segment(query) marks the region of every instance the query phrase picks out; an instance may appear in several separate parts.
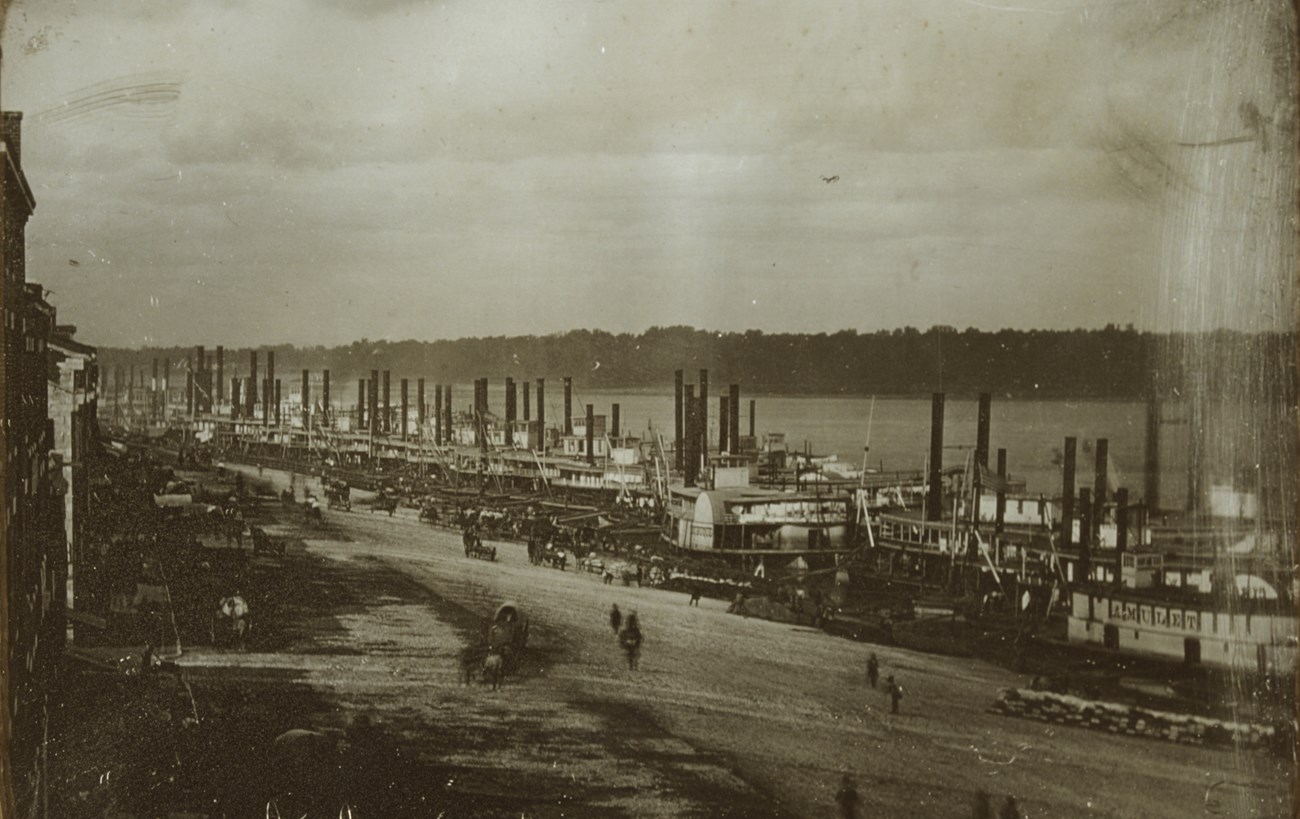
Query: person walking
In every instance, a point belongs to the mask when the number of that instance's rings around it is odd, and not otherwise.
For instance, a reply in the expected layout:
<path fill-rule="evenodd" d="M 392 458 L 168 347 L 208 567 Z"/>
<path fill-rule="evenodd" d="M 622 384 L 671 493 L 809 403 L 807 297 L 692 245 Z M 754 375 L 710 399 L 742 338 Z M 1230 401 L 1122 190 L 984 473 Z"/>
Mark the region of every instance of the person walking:
<path fill-rule="evenodd" d="M 643 638 L 636 613 L 633 611 L 628 614 L 625 625 L 619 635 L 619 641 L 627 656 L 629 670 L 636 670 L 638 665 L 640 648 Z"/>
<path fill-rule="evenodd" d="M 867 663 L 867 678 L 870 684 L 873 689 L 877 688 L 879 676 L 879 662 L 876 655 L 873 651 L 869 656 Z"/>
<path fill-rule="evenodd" d="M 860 797 L 858 793 L 854 779 L 850 774 L 844 773 L 840 785 L 835 797 L 840 810 L 840 816 L 844 819 L 856 819 L 860 802 Z"/>
<path fill-rule="evenodd" d="M 891 701 L 891 710 L 893 714 L 900 714 L 899 706 L 903 693 L 902 687 L 896 682 L 894 676 L 890 675 L 887 679 L 886 691 L 890 697 Z"/>
<path fill-rule="evenodd" d="M 617 605 L 618 604 L 612 604 L 609 616 L 609 623 L 615 635 L 618 635 L 622 622 L 622 615 Z"/>

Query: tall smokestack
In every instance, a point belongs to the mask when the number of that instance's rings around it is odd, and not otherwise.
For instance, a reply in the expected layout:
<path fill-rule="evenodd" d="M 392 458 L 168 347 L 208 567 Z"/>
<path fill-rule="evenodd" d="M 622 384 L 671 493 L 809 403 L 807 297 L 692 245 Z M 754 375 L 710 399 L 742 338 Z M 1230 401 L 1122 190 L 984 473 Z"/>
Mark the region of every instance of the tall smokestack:
<path fill-rule="evenodd" d="M 216 398 L 219 406 L 225 400 L 224 388 L 224 345 L 217 345 L 216 350 Z"/>
<path fill-rule="evenodd" d="M 730 393 L 728 403 L 730 415 L 728 424 L 729 434 L 729 450 L 734 455 L 740 453 L 740 389 L 739 384 L 731 384 L 729 388 Z"/>
<path fill-rule="evenodd" d="M 281 405 L 282 401 L 281 388 L 281 380 L 276 378 L 274 389 L 275 410 L 274 413 L 274 423 L 278 428 L 281 424 Z"/>
<path fill-rule="evenodd" d="M 409 379 L 402 378 L 399 385 L 400 397 L 400 420 L 399 425 L 401 437 L 404 442 L 408 437 L 409 393 Z"/>
<path fill-rule="evenodd" d="M 538 449 L 544 453 L 546 446 L 547 436 L 545 420 L 546 418 L 545 410 L 546 408 L 544 394 L 545 378 L 539 378 L 536 380 L 537 400 L 537 425 L 540 431 L 541 440 Z"/>
<path fill-rule="evenodd" d="M 1128 547 L 1128 523 L 1129 519 L 1128 498 L 1128 490 L 1124 488 L 1118 488 L 1115 494 L 1117 531 L 1113 582 L 1116 587 L 1122 585 L 1122 573 L 1123 559 Z"/>
<path fill-rule="evenodd" d="M 756 400 L 750 398 L 749 405 L 749 435 L 757 444 L 756 433 L 755 419 L 756 413 Z"/>
<path fill-rule="evenodd" d="M 302 369 L 301 374 L 301 397 L 300 406 L 302 417 L 303 429 L 309 429 L 311 421 L 311 408 L 309 386 L 309 369 Z"/>
<path fill-rule="evenodd" d="M 163 371 L 162 376 L 163 380 L 162 389 L 162 410 L 164 418 L 168 415 L 170 407 L 170 400 L 169 396 L 170 384 L 170 358 L 165 356 L 163 364 Z"/>
<path fill-rule="evenodd" d="M 611 411 L 611 437 L 616 439 L 620 437 L 621 430 L 620 427 L 620 403 L 613 403 Z"/>
<path fill-rule="evenodd" d="M 530 406 L 531 383 L 526 379 L 522 381 L 523 409 L 523 421 L 531 421 Z"/>
<path fill-rule="evenodd" d="M 974 473 L 973 499 L 977 511 L 983 494 L 983 484 L 984 474 L 988 471 L 991 410 L 991 395 L 986 392 L 981 392 L 978 397 L 977 436 L 974 455 L 975 468 Z M 972 551 L 970 556 L 975 561 L 978 556 Z M 978 510 L 975 517 L 978 519 Z"/>
<path fill-rule="evenodd" d="M 385 434 L 391 432 L 393 428 L 391 406 L 391 393 L 390 370 L 382 370 L 383 409 L 382 430 Z"/>
<path fill-rule="evenodd" d="M 1090 580 L 1091 568 L 1091 549 L 1092 541 L 1091 534 L 1093 526 L 1091 493 L 1088 488 L 1079 489 L 1080 529 L 1079 555 L 1075 583 L 1086 583 Z"/>
<path fill-rule="evenodd" d="M 444 386 L 444 408 L 443 433 L 444 443 L 453 443 L 453 416 L 452 393 L 452 385 L 448 384 Z"/>
<path fill-rule="evenodd" d="M 595 461 L 594 444 L 594 408 L 592 404 L 586 404 L 586 448 L 587 460 L 589 465 L 594 465 Z"/>
<path fill-rule="evenodd" d="M 1000 479 L 1000 483 L 997 494 L 995 518 L 995 531 L 1000 534 L 1004 529 L 1006 501 L 1005 487 L 1007 476 L 1007 449 L 999 448 L 997 454 L 997 473 Z"/>
<path fill-rule="evenodd" d="M 505 382 L 505 422 L 506 426 L 505 435 L 505 445 L 514 446 L 514 423 L 516 419 L 517 399 L 516 385 L 512 377 L 506 377 Z"/>
<path fill-rule="evenodd" d="M 1108 491 L 1108 466 L 1109 462 L 1108 445 L 1108 439 L 1102 438 L 1096 440 L 1095 449 L 1095 463 L 1093 497 L 1094 506 L 1091 517 L 1091 534 L 1094 540 L 1099 540 L 1100 531 L 1103 520 Z"/>
<path fill-rule="evenodd" d="M 727 451 L 730 438 L 729 422 L 730 420 L 729 403 L 727 395 L 719 395 L 719 454 Z"/>
<path fill-rule="evenodd" d="M 425 381 L 424 377 L 417 379 L 417 423 L 418 437 L 423 438 L 424 434 L 423 430 L 426 422 L 427 408 L 426 400 Z"/>
<path fill-rule="evenodd" d="M 368 393 L 368 411 L 369 429 L 372 435 L 377 434 L 381 431 L 379 417 L 379 370 L 372 368 L 367 385 Z"/>
<path fill-rule="evenodd" d="M 322 408 L 324 415 L 324 420 L 327 426 L 332 417 L 330 371 L 329 369 L 324 369 L 323 374 L 322 397 Z"/>
<path fill-rule="evenodd" d="M 675 440 L 674 453 L 675 469 L 680 472 L 683 470 L 684 457 L 683 446 L 685 430 L 684 425 L 684 371 L 679 369 L 674 372 L 675 390 Z"/>
<path fill-rule="evenodd" d="M 1159 508 L 1160 474 L 1160 440 L 1161 406 L 1154 384 L 1149 385 L 1146 406 L 1145 465 L 1144 496 L 1143 500 L 1148 510 L 1153 511 Z"/>
<path fill-rule="evenodd" d="M 572 413 L 572 377 L 564 377 L 563 381 L 564 395 L 564 434 L 567 436 L 573 436 Z"/>
<path fill-rule="evenodd" d="M 356 431 L 363 431 L 366 427 L 367 381 L 364 379 L 358 379 L 358 394 L 356 416 L 357 414 Z"/>
<path fill-rule="evenodd" d="M 696 433 L 699 440 L 701 456 L 706 462 L 709 450 L 708 433 L 709 429 L 708 422 L 708 369 L 699 369 L 699 386 L 697 399 L 698 428 Z"/>
<path fill-rule="evenodd" d="M 684 480 L 686 486 L 694 486 L 698 475 L 699 445 L 699 437 L 697 433 L 698 413 L 694 393 L 695 385 L 685 384 L 683 390 L 683 403 L 684 425 L 683 436 L 682 469 Z"/>
<path fill-rule="evenodd" d="M 1062 549 L 1070 549 L 1073 543 L 1074 502 L 1077 447 L 1077 438 L 1068 436 L 1065 440 L 1065 449 L 1063 463 L 1062 520 L 1062 528 L 1061 543 Z"/>
<path fill-rule="evenodd" d="M 240 391 L 240 379 L 232 376 L 231 381 L 230 404 L 232 420 L 240 418 L 242 409 Z"/>
<path fill-rule="evenodd" d="M 932 393 L 932 413 L 929 476 L 929 485 L 926 506 L 926 519 L 930 521 L 941 521 L 943 508 L 943 487 L 942 478 L 944 431 L 944 409 L 945 397 L 944 393 Z"/>
<path fill-rule="evenodd" d="M 250 371 L 247 394 L 245 397 L 245 414 L 250 421 L 255 419 L 258 397 L 258 354 L 256 350 L 250 351 Z"/>
<path fill-rule="evenodd" d="M 434 428 L 434 443 L 439 446 L 442 445 L 444 438 L 443 415 L 443 384 L 435 384 Z"/>
<path fill-rule="evenodd" d="M 274 351 L 269 350 L 266 355 L 266 379 L 268 389 L 264 391 L 264 405 L 269 408 L 273 401 L 277 404 L 274 411 L 278 413 L 278 404 L 271 392 L 275 381 L 275 358 Z M 267 417 L 267 422 L 269 425 L 271 413 L 264 409 L 264 413 Z"/>

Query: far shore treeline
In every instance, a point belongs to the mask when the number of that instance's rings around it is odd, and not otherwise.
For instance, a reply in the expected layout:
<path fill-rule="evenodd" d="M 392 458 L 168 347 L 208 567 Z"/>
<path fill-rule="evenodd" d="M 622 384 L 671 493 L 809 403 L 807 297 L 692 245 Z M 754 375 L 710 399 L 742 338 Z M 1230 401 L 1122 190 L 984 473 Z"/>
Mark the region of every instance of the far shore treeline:
<path fill-rule="evenodd" d="M 317 381 L 323 368 L 330 368 L 337 401 L 353 395 L 356 379 L 368 377 L 370 369 L 391 370 L 393 380 L 425 378 L 428 390 L 436 383 L 467 384 L 477 378 L 556 379 L 569 374 L 583 389 L 671 388 L 674 369 L 685 369 L 687 383 L 695 382 L 699 368 L 708 368 L 712 385 L 739 382 L 748 393 L 827 395 L 922 395 L 937 391 L 960 395 L 986 391 L 1009 398 L 1142 398 L 1157 373 L 1161 392 L 1185 390 L 1194 382 L 1209 390 L 1232 390 L 1263 382 L 1294 384 L 1295 336 L 1291 333 L 1251 334 L 1226 330 L 1194 334 L 1159 334 L 1111 325 L 1098 330 L 962 330 L 940 326 L 923 331 L 910 327 L 888 331 L 817 333 L 714 332 L 679 326 L 651 328 L 640 334 L 579 330 L 544 336 L 503 336 L 431 341 L 359 341 L 340 347 L 259 346 L 259 376 L 265 376 L 265 351 L 275 351 L 277 376 L 288 389 L 297 384 L 305 367 Z M 105 388 L 112 388 L 113 366 L 136 366 L 150 378 L 154 359 L 171 358 L 173 388 L 184 383 L 185 364 L 196 353 L 193 346 L 137 349 L 100 348 Z M 224 348 L 224 378 L 248 375 L 249 347 Z M 218 339 L 208 339 L 205 348 L 212 367 Z"/>

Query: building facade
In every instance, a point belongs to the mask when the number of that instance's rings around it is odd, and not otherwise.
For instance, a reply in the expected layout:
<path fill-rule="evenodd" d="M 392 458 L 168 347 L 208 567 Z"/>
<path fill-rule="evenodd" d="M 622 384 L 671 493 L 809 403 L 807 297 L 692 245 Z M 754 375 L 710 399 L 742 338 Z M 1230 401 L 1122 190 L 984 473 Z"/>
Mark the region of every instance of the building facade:
<path fill-rule="evenodd" d="M 0 294 L 4 315 L 4 336 L 0 351 L 0 397 L 4 410 L 4 423 L 0 425 L 0 445 L 4 451 L 3 488 L 4 508 L 0 515 L 0 584 L 4 584 L 0 602 L 4 607 L 3 649 L 0 653 L 0 694 L 4 702 L 0 732 L 7 746 L 0 749 L 0 815 L 43 816 L 46 799 L 44 741 L 48 724 L 48 696 L 54 681 L 63 640 L 61 580 L 66 565 L 60 548 L 61 517 L 57 487 L 49 468 L 53 432 L 48 413 L 48 378 L 47 343 L 54 326 L 54 313 L 39 285 L 27 282 L 25 264 L 25 227 L 36 205 L 21 166 L 21 113 L 5 112 L 0 115 L 0 209 L 0 249 L 3 271 Z"/>

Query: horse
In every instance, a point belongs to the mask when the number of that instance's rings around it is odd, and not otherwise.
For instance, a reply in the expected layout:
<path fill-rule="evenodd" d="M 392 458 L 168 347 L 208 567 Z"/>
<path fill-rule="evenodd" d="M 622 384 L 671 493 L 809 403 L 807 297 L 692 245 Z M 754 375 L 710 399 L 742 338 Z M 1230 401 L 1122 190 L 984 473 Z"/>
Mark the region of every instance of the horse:
<path fill-rule="evenodd" d="M 483 662 L 483 674 L 485 682 L 489 683 L 494 691 L 499 689 L 504 672 L 504 659 L 501 653 L 495 650 L 490 650 Z"/>

